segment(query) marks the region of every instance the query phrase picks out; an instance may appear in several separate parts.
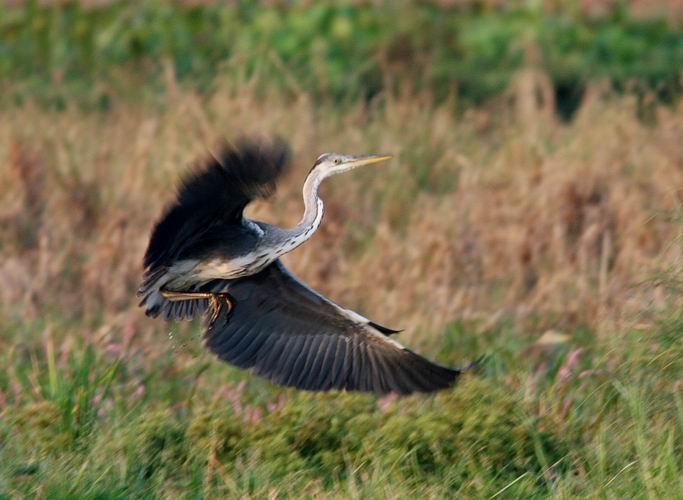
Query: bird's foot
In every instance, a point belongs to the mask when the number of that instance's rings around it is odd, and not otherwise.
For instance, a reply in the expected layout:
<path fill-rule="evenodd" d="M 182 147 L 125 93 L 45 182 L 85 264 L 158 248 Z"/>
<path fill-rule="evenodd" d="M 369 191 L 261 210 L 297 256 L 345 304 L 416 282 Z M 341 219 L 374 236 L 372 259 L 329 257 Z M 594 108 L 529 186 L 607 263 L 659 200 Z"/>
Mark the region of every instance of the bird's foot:
<path fill-rule="evenodd" d="M 160 290 L 160 293 L 169 301 L 174 302 L 188 300 L 207 299 L 209 303 L 210 324 L 216 321 L 221 311 L 221 305 L 225 305 L 227 308 L 227 315 L 231 312 L 233 305 L 230 297 L 228 293 L 196 292 L 181 292 Z"/>
<path fill-rule="evenodd" d="M 210 321 L 212 324 L 216 321 L 220 313 L 221 309 L 221 305 L 224 304 L 227 308 L 226 314 L 230 313 L 233 307 L 232 302 L 228 293 L 213 293 L 209 299 Z"/>

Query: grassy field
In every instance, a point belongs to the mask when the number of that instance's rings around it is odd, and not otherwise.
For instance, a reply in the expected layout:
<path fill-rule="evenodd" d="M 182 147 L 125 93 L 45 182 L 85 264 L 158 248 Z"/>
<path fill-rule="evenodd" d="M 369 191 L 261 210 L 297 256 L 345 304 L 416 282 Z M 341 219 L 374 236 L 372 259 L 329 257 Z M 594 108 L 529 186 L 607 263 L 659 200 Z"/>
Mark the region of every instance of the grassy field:
<path fill-rule="evenodd" d="M 680 314 L 680 210 L 683 180 L 683 108 L 658 106 L 644 123 L 635 98 L 591 88 L 572 123 L 558 122 L 549 103 L 536 100 L 543 78 L 524 72 L 493 112 L 478 108 L 460 115 L 424 94 L 384 95 L 372 101 L 336 105 L 254 91 L 251 81 L 222 86 L 214 93 L 200 96 L 167 78 L 165 95 L 140 102 L 114 101 L 109 112 L 87 111 L 74 106 L 58 111 L 31 104 L 3 107 L 0 131 L 0 483 L 0 495 L 61 498 L 178 497 L 345 495 L 359 498 L 458 495 L 483 498 L 599 497 L 610 498 L 683 498 L 683 318 Z M 313 159 L 322 151 L 389 152 L 396 158 L 384 167 L 334 178 L 322 190 L 328 210 L 319 234 L 284 260 L 296 274 L 334 299 L 388 325 L 407 329 L 400 337 L 413 348 L 446 364 L 462 365 L 482 354 L 489 356 L 483 368 L 453 389 L 432 397 L 384 398 L 347 394 L 316 395 L 280 389 L 216 361 L 201 349 L 200 324 L 169 324 L 143 317 L 134 297 L 148 231 L 171 194 L 179 175 L 221 137 L 241 134 L 285 137 L 294 147 L 296 167 L 272 201 L 252 207 L 249 214 L 284 226 L 296 223 L 302 209 L 299 189 Z"/>
<path fill-rule="evenodd" d="M 0 8 L 0 498 L 350 497 L 355 498 L 683 498 L 683 211 L 683 102 L 679 99 L 683 38 L 681 1 L 505 3 L 485 0 L 311 4 L 300 2 L 146 2 L 141 10 L 128 1 L 37 2 L 18 0 Z M 398 339 L 431 359 L 458 367 L 486 354 L 486 363 L 452 389 L 435 395 L 396 399 L 344 393 L 314 394 L 279 388 L 220 362 L 202 348 L 201 323 L 166 323 L 144 317 L 135 298 L 148 234 L 183 172 L 226 137 L 282 137 L 293 146 L 295 167 L 272 200 L 249 207 L 248 215 L 284 226 L 294 226 L 302 213 L 301 185 L 315 158 L 324 151 L 391 153 L 391 163 L 333 178 L 322 187 L 326 217 L 316 236 L 283 260 L 294 273 L 329 297 L 387 326 L 405 329 Z"/>
<path fill-rule="evenodd" d="M 312 95 L 354 100 L 400 89 L 430 91 L 440 99 L 455 98 L 460 106 L 479 104 L 505 91 L 520 69 L 530 65 L 544 70 L 562 113 L 570 117 L 589 83 L 602 80 L 618 90 L 653 94 L 662 100 L 673 100 L 681 91 L 680 69 L 683 65 L 683 0 L 566 0 L 540 1 L 463 0 L 365 0 L 322 2 L 273 0 L 269 2 L 197 0 L 149 0 L 142 2 L 123 0 L 7 0 L 0 13 L 0 99 L 9 100 L 36 99 L 59 107 L 75 99 L 95 107 L 107 107 L 111 97 L 122 90 L 131 93 L 130 76 L 136 74 L 136 88 L 162 90 L 161 75 L 172 70 L 180 81 L 210 90 L 217 74 L 233 81 L 248 76 L 260 87 L 295 94 L 303 90 Z M 20 87 L 5 84 L 13 80 L 21 81 Z"/>

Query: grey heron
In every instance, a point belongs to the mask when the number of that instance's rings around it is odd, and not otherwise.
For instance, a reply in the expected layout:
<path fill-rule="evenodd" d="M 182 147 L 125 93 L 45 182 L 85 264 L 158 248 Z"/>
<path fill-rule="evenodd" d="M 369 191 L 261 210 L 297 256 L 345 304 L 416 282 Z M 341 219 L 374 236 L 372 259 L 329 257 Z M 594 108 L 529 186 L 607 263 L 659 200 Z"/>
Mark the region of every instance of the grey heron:
<path fill-rule="evenodd" d="M 264 143 L 244 140 L 235 146 L 225 144 L 220 153 L 199 166 L 183 180 L 175 199 L 154 227 L 144 259 L 145 274 L 138 295 L 142 297 L 140 304 L 151 318 L 162 315 L 168 320 L 190 319 L 205 313 L 207 320 L 204 336 L 206 346 L 222 360 L 243 368 L 247 368 L 279 385 L 318 391 L 333 389 L 372 392 L 376 394 L 430 392 L 451 386 L 464 370 L 444 367 L 421 357 L 392 338 L 398 331 L 381 325 L 335 303 L 308 287 L 288 272 L 278 257 L 293 250 L 311 237 L 321 224 L 325 207 L 318 193 L 321 182 L 330 176 L 390 159 L 389 154 L 356 156 L 327 152 L 317 158 L 303 185 L 304 215 L 295 227 L 286 229 L 243 217 L 243 210 L 253 199 L 269 197 L 290 163 L 288 149 L 282 142 Z"/>

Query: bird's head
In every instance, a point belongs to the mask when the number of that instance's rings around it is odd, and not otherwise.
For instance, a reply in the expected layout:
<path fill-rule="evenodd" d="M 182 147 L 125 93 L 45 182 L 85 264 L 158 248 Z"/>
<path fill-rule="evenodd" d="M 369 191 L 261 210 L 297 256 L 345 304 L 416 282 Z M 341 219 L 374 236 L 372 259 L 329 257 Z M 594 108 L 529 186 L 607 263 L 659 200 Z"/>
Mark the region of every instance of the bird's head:
<path fill-rule="evenodd" d="M 385 161 L 391 159 L 393 156 L 376 154 L 358 156 L 336 153 L 324 153 L 319 156 L 310 172 L 316 171 L 324 178 L 360 167 Z"/>

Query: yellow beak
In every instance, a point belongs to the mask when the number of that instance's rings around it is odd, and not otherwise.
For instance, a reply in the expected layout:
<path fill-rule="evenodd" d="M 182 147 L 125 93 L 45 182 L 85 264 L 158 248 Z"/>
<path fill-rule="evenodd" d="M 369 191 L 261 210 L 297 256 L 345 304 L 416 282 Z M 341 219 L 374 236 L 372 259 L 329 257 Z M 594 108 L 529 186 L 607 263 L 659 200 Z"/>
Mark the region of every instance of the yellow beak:
<path fill-rule="evenodd" d="M 381 162 L 386 161 L 393 157 L 390 155 L 382 155 L 374 154 L 372 155 L 362 156 L 354 159 L 347 163 L 347 165 L 354 168 L 368 165 Z"/>

